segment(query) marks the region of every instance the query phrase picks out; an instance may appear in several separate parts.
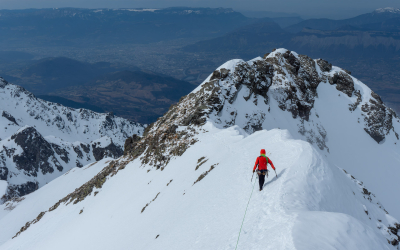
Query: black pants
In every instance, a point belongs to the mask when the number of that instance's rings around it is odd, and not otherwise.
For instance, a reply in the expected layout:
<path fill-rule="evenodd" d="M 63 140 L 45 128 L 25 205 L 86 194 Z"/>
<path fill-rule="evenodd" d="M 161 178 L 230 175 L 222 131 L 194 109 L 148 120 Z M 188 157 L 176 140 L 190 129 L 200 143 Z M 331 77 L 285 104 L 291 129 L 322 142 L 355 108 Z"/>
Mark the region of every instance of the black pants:
<path fill-rule="evenodd" d="M 260 191 L 262 189 L 265 181 L 265 175 L 261 174 L 259 174 L 259 181 Z"/>

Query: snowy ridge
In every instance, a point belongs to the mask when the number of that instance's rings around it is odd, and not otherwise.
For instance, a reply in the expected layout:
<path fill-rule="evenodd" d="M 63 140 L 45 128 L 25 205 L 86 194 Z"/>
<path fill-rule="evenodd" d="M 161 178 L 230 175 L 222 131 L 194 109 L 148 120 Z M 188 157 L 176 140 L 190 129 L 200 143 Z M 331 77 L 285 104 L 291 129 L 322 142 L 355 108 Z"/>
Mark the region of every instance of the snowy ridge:
<path fill-rule="evenodd" d="M 388 7 L 384 8 L 380 8 L 375 10 L 374 12 L 377 13 L 393 13 L 400 14 L 400 9 L 398 8 L 391 7 Z"/>
<path fill-rule="evenodd" d="M 94 172 L 81 172 L 82 176 L 73 189 L 73 172 L 67 173 L 35 192 L 20 199 L 2 205 L 0 216 L 0 249 L 164 249 L 234 249 L 245 210 L 254 184 L 250 183 L 252 166 L 261 148 L 265 148 L 268 156 L 277 168 L 277 177 L 270 171 L 262 192 L 255 189 L 244 222 L 238 249 L 399 249 L 400 227 L 397 216 L 400 201 L 392 198 L 397 196 L 400 157 L 398 132 L 400 121 L 396 114 L 384 105 L 378 96 L 346 71 L 320 59 L 316 60 L 284 49 L 280 49 L 249 61 L 232 60 L 218 68 L 197 88 L 146 129 L 141 137 L 134 135 L 126 140 L 123 157 L 109 162 L 103 161 L 83 168 Z M 47 201 L 35 207 L 34 211 L 29 211 L 34 201 L 33 197 Z M 64 183 L 69 183 L 68 192 L 60 190 Z"/>
<path fill-rule="evenodd" d="M 81 167 L 91 162 L 97 161 L 105 157 L 112 157 L 117 158 L 122 155 L 125 139 L 133 134 L 142 134 L 145 126 L 108 114 L 100 114 L 89 110 L 81 109 L 77 110 L 36 98 L 33 94 L 18 86 L 11 84 L 0 78 L 0 180 L 6 180 L 9 184 L 6 191 L 1 190 L 0 197 L 2 202 L 9 199 L 27 194 L 34 191 L 74 167 Z"/>
<path fill-rule="evenodd" d="M 197 130 L 197 141 L 180 157 L 174 158 L 162 172 L 148 165 L 143 166 L 138 158 L 132 162 L 125 158 L 108 164 L 103 161 L 88 168 L 102 175 L 111 164 L 114 169 L 103 184 L 89 190 L 90 177 L 86 175 L 88 182 L 64 198 L 65 191 L 59 194 L 55 191 L 64 183 L 73 182 L 74 175 L 66 174 L 26 197 L 21 201 L 10 204 L 4 204 L 3 208 L 15 206 L 15 210 L 6 210 L 0 220 L 0 249 L 28 248 L 33 249 L 84 249 L 90 247 L 98 249 L 234 249 L 243 214 L 252 188 L 250 166 L 259 150 L 259 145 L 268 140 L 265 150 L 277 167 L 278 179 L 270 172 L 263 193 L 255 190 L 246 217 L 238 249 L 397 249 L 387 242 L 399 238 L 390 230 L 395 229 L 398 221 L 386 213 L 376 198 L 357 181 L 340 169 L 329 165 L 321 154 L 307 142 L 292 139 L 287 130 L 259 131 L 248 136 L 237 126 L 222 130 L 208 122 Z M 23 214 L 34 200 L 52 196 L 53 205 L 46 204 L 35 207 L 35 213 Z M 82 197 L 79 190 L 88 190 L 90 194 Z M 3 227 L 9 222 L 12 227 Z"/>

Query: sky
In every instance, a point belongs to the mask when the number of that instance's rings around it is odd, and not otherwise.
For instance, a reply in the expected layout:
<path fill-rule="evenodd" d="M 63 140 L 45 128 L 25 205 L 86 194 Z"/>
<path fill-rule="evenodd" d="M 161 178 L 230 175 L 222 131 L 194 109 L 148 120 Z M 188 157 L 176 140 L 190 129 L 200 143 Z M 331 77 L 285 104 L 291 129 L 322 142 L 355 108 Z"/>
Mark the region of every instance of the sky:
<path fill-rule="evenodd" d="M 296 13 L 305 18 L 327 18 L 338 19 L 350 17 L 373 11 L 374 9 L 386 7 L 393 7 L 400 8 L 400 1 L 398 0 L 311 0 L 0 0 L 0 9 L 15 9 L 38 8 L 54 8 L 69 7 L 92 8 L 161 8 L 178 6 L 199 7 L 217 7 L 232 8 L 237 11 L 266 11 L 273 12 Z"/>

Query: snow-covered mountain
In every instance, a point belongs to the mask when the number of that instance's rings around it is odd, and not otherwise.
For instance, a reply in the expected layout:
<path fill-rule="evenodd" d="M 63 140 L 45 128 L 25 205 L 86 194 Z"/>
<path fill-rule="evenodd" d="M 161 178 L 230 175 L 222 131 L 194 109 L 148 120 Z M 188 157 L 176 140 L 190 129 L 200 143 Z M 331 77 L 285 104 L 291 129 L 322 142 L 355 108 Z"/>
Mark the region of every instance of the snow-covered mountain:
<path fill-rule="evenodd" d="M 398 132 L 400 128 L 399 119 L 393 111 L 385 106 L 377 95 L 347 72 L 322 60 L 315 60 L 280 48 L 260 58 L 249 61 L 233 60 L 222 65 L 197 88 L 145 130 L 142 138 L 135 135 L 126 140 L 124 156 L 116 160 L 105 159 L 82 168 L 75 168 L 33 193 L 0 206 L 0 249 L 220 249 L 239 249 L 398 249 L 400 223 L 389 212 L 397 216 L 399 205 L 397 197 L 399 170 Z M 277 176 L 270 172 L 263 191 L 253 190 L 257 180 L 251 178 L 253 164 L 261 148 L 265 148 L 277 169 Z"/>
<path fill-rule="evenodd" d="M 125 139 L 134 134 L 142 134 L 145 126 L 108 114 L 101 114 L 83 109 L 76 110 L 36 98 L 33 94 L 18 86 L 11 84 L 0 77 L 0 182 L 8 181 L 8 188 L 0 188 L 0 197 L 3 201 L 24 195 L 36 190 L 74 167 L 79 167 L 106 157 L 118 158 L 122 155 Z"/>
<path fill-rule="evenodd" d="M 391 7 L 387 7 L 385 8 L 379 8 L 374 11 L 374 13 L 393 13 L 400 14 L 400 9 L 398 8 Z"/>

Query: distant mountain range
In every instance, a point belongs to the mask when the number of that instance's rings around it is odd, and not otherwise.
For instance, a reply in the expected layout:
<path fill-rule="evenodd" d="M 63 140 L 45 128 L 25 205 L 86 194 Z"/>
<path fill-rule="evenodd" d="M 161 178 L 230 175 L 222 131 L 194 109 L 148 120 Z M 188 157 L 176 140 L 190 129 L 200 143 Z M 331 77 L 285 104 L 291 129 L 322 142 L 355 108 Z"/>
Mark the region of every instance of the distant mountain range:
<path fill-rule="evenodd" d="M 400 29 L 400 10 L 396 9 L 389 8 L 377 10 L 371 13 L 365 14 L 349 19 L 341 20 L 319 19 L 313 19 L 305 20 L 293 25 L 283 28 L 271 19 L 241 27 L 223 36 L 209 40 L 201 41 L 183 48 L 184 51 L 197 52 L 210 52 L 229 53 L 233 52 L 241 55 L 246 58 L 251 58 L 274 47 L 278 47 L 281 45 L 286 45 L 290 47 L 296 47 L 302 51 L 310 51 L 314 50 L 319 52 L 320 56 L 331 56 L 341 52 L 340 56 L 346 55 L 350 52 L 354 54 L 365 54 L 367 57 L 371 51 L 377 51 L 390 54 L 400 49 L 400 34 L 395 31 Z M 361 46 L 361 50 L 354 51 L 354 47 Z M 244 44 L 252 45 L 248 47 Z"/>
<path fill-rule="evenodd" d="M 149 43 L 181 38 L 209 38 L 219 36 L 233 30 L 238 27 L 256 21 L 230 9 L 193 8 L 179 7 L 180 8 L 152 9 L 84 9 L 72 8 L 50 9 L 4 10 L 0 10 L 0 44 L 32 46 L 90 46 L 94 44 Z"/>
<path fill-rule="evenodd" d="M 396 25 L 396 31 L 399 27 L 400 10 L 395 8 L 381 8 L 383 9 L 378 9 L 373 12 L 360 15 L 356 17 L 342 20 L 322 19 L 313 19 L 305 20 L 297 24 L 287 27 L 286 30 L 290 32 L 296 33 L 300 32 L 305 28 L 320 30 L 330 30 L 343 29 L 343 27 L 350 26 L 356 27 L 368 30 L 374 29 L 377 30 L 383 30 L 387 29 L 386 25 L 381 25 L 388 21 L 391 22 L 395 21 Z"/>

